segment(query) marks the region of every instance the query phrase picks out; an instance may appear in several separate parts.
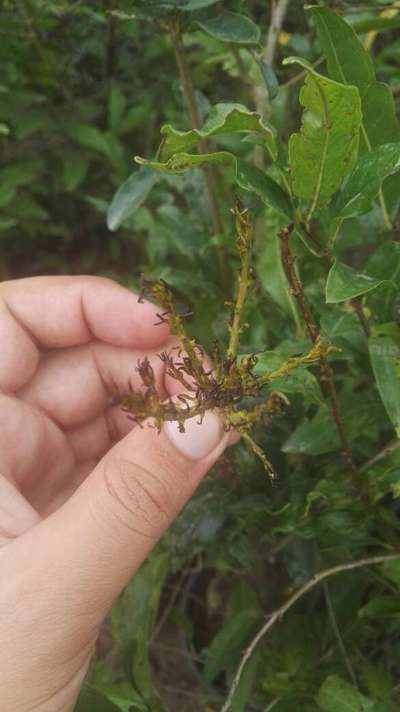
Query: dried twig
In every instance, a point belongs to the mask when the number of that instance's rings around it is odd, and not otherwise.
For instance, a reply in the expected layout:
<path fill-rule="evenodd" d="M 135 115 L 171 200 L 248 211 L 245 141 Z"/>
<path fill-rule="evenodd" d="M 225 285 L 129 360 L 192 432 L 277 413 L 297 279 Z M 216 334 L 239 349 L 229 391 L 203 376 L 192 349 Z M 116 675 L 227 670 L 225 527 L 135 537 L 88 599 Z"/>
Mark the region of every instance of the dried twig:
<path fill-rule="evenodd" d="M 400 553 L 366 558 L 353 562 L 336 566 L 321 572 L 315 576 L 310 580 L 292 596 L 289 600 L 273 613 L 269 615 L 267 621 L 258 632 L 244 652 L 242 659 L 236 673 L 227 698 L 220 712 L 226 712 L 230 709 L 233 698 L 240 681 L 245 666 L 258 644 L 277 621 L 280 621 L 290 608 L 301 598 L 312 589 L 328 578 L 339 573 L 367 566 L 384 563 L 390 561 L 400 559 Z"/>

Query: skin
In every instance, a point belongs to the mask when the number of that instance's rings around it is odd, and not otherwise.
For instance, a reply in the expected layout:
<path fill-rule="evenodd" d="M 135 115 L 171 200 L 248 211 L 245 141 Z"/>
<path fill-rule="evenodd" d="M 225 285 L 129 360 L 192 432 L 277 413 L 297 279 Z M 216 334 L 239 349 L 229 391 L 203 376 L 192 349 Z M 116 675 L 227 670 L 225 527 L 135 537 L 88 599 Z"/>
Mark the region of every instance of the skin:
<path fill-rule="evenodd" d="M 113 602 L 227 445 L 234 440 L 211 422 L 207 455 L 194 458 L 177 450 L 167 432 L 134 426 L 118 408 L 110 406 L 110 395 L 126 390 L 129 379 L 135 389 L 141 386 L 135 368 L 138 359 L 147 354 L 156 373 L 159 393 L 164 397 L 176 395 L 180 385 L 166 378 L 156 353 L 174 345 L 166 325 L 155 326 L 157 308 L 147 303 L 139 304 L 135 295 L 109 280 L 89 277 L 39 277 L 0 284 L 0 595 L 0 644 L 3 652 L 0 674 L 0 707 L 8 712 L 66 712 L 72 710 L 87 670 L 99 629 Z M 186 439 L 193 436 L 190 426 Z"/>

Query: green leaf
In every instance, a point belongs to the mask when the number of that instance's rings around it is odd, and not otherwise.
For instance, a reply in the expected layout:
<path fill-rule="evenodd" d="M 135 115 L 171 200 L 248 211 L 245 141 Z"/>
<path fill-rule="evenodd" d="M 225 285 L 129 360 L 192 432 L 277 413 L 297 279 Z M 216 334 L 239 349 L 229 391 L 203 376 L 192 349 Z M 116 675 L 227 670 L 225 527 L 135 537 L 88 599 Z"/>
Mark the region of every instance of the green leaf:
<path fill-rule="evenodd" d="M 71 124 L 66 129 L 67 133 L 74 141 L 83 146 L 99 152 L 109 157 L 110 155 L 110 145 L 108 135 L 93 126 L 81 124 Z"/>
<path fill-rule="evenodd" d="M 382 594 L 380 595 L 376 595 L 372 598 L 360 609 L 358 614 L 360 618 L 385 619 L 389 619 L 394 618 L 398 620 L 400 619 L 400 597 L 397 595 Z"/>
<path fill-rule="evenodd" d="M 366 142 L 368 150 L 380 145 L 400 141 L 400 129 L 398 120 L 396 114 L 396 108 L 391 90 L 388 85 L 376 81 L 368 87 L 366 92 L 362 98 L 363 126 L 363 134 Z"/>
<path fill-rule="evenodd" d="M 289 373 L 283 378 L 271 381 L 270 386 L 275 390 L 281 391 L 286 394 L 301 394 L 305 400 L 320 403 L 322 399 L 318 382 L 314 375 L 304 367 L 301 367 Z M 257 355 L 258 362 L 255 368 L 255 374 L 262 375 L 277 369 L 286 361 L 285 356 L 276 351 L 265 351 Z"/>
<path fill-rule="evenodd" d="M 316 700 L 322 712 L 352 712 L 373 712 L 374 703 L 363 695 L 351 684 L 341 678 L 337 675 L 329 675 L 325 680 L 319 690 Z"/>
<path fill-rule="evenodd" d="M 120 712 L 120 708 L 101 693 L 90 687 L 85 685 L 82 689 L 77 703 L 74 709 L 74 712 L 94 712 L 95 709 L 98 712 Z"/>
<path fill-rule="evenodd" d="M 254 628 L 254 624 L 257 619 L 257 614 L 253 609 L 247 610 L 244 609 L 235 616 L 232 616 L 214 638 L 209 648 L 206 663 L 204 668 L 203 677 L 204 681 L 209 684 L 213 681 L 226 666 L 226 662 L 232 658 L 233 651 L 240 651 Z"/>
<path fill-rule="evenodd" d="M 0 184 L 2 189 L 12 189 L 27 185 L 35 181 L 37 175 L 41 170 L 43 165 L 40 160 L 17 160 L 3 167 L 0 171 Z"/>
<path fill-rule="evenodd" d="M 87 172 L 89 165 L 88 157 L 80 153 L 70 151 L 66 153 L 63 159 L 63 178 L 65 187 L 67 191 L 74 190 L 83 180 Z"/>
<path fill-rule="evenodd" d="M 388 86 L 376 81 L 374 67 L 371 55 L 367 52 L 351 26 L 332 10 L 320 7 L 311 9 L 317 28 L 320 41 L 327 60 L 329 74 L 332 78 L 344 83 L 354 85 L 359 88 L 362 100 L 363 118 L 363 128 L 369 149 L 382 144 L 395 141 L 400 139 L 400 130 L 396 115 L 393 97 Z"/>
<path fill-rule="evenodd" d="M 332 206 L 332 212 L 334 216 L 343 218 L 355 216 L 369 211 L 372 207 L 372 202 L 376 197 L 383 181 L 389 176 L 400 170 L 400 142 L 382 145 L 370 152 L 362 155 L 358 160 L 341 191 L 337 195 Z"/>
<path fill-rule="evenodd" d="M 361 129 L 365 149 L 369 151 L 378 146 L 386 143 L 400 141 L 400 128 L 396 113 L 395 102 L 390 88 L 385 84 L 376 81 L 372 58 L 363 46 L 360 40 L 350 25 L 332 10 L 320 7 L 311 9 L 316 24 L 320 41 L 327 60 L 329 75 L 338 81 L 357 86 L 361 94 L 363 119 Z M 388 180 L 381 197 L 382 210 L 393 209 L 397 202 L 400 189 L 400 174 Z"/>
<path fill-rule="evenodd" d="M 348 300 L 368 292 L 376 288 L 382 284 L 383 280 L 376 279 L 365 274 L 356 272 L 354 269 L 342 263 L 335 261 L 329 272 L 326 285 L 326 303 L 336 303 Z"/>
<path fill-rule="evenodd" d="M 180 11 L 194 11 L 208 7 L 216 4 L 219 0 L 188 0 L 187 4 L 179 8 Z"/>
<path fill-rule="evenodd" d="M 400 373 L 399 368 L 400 348 L 396 341 L 390 336 L 373 336 L 369 338 L 369 351 L 373 370 L 377 387 L 383 404 L 392 423 L 396 430 L 398 437 L 400 437 Z"/>
<path fill-rule="evenodd" d="M 148 712 L 148 707 L 140 695 L 128 684 L 120 685 L 112 685 L 96 682 L 91 687 L 117 706 L 121 712 L 133 712 L 137 710 L 141 712 Z"/>
<path fill-rule="evenodd" d="M 333 422 L 332 415 L 326 407 L 321 407 L 311 420 L 303 420 L 285 442 L 281 450 L 286 453 L 301 453 L 315 456 L 338 450 L 340 446 L 339 438 Z"/>
<path fill-rule="evenodd" d="M 378 248 L 371 256 L 366 265 L 366 271 L 370 276 L 384 281 L 382 288 L 369 299 L 368 305 L 379 319 L 384 322 L 389 321 L 397 317 L 395 310 L 400 292 L 400 244 L 391 240 L 383 243 Z"/>
<path fill-rule="evenodd" d="M 268 63 L 261 59 L 256 61 L 268 92 L 268 97 L 271 102 L 278 94 L 279 90 L 279 84 L 276 76 L 272 68 Z"/>
<path fill-rule="evenodd" d="M 207 139 L 219 135 L 233 133 L 244 133 L 255 132 L 261 135 L 272 157 L 276 159 L 277 151 L 274 132 L 271 127 L 264 123 L 258 113 L 251 111 L 241 104 L 227 103 L 219 103 L 214 106 L 202 128 L 198 130 L 180 131 L 168 124 L 163 126 L 160 131 L 164 138 L 159 151 L 159 159 L 162 163 L 178 152 L 186 151 L 203 139 Z"/>
<path fill-rule="evenodd" d="M 203 30 L 216 39 L 226 42 L 244 44 L 257 44 L 260 40 L 260 30 L 254 22 L 244 15 L 228 11 L 222 11 L 217 16 L 195 22 Z"/>
<path fill-rule="evenodd" d="M 126 107 L 126 99 L 118 85 L 119 84 L 113 83 L 110 91 L 108 107 L 109 126 L 112 131 L 116 131 L 119 127 L 120 123 Z"/>
<path fill-rule="evenodd" d="M 267 225 L 265 238 L 255 257 L 255 264 L 256 270 L 262 285 L 265 290 L 270 296 L 284 311 L 295 323 L 297 331 L 301 330 L 300 322 L 297 310 L 292 296 L 290 295 L 287 284 L 287 280 L 282 266 L 280 248 L 280 241 L 277 233 L 281 226 L 276 218 L 271 225 Z"/>
<path fill-rule="evenodd" d="M 16 188 L 9 186 L 6 184 L 0 184 L 0 208 L 3 208 L 13 201 L 16 195 Z"/>
<path fill-rule="evenodd" d="M 388 579 L 396 584 L 400 588 L 400 559 L 392 561 L 385 562 L 382 566 L 382 574 Z"/>
<path fill-rule="evenodd" d="M 356 33 L 363 34 L 371 31 L 380 32 L 388 29 L 388 30 L 400 28 L 400 17 L 378 17 L 372 17 L 361 20 L 357 20 L 352 23 L 352 28 Z"/>
<path fill-rule="evenodd" d="M 122 184 L 114 196 L 108 209 L 107 218 L 107 223 L 109 230 L 114 231 L 129 217 L 137 210 L 147 197 L 153 187 L 160 179 L 159 175 L 154 171 L 146 167 L 132 173 L 125 183 Z"/>
<path fill-rule="evenodd" d="M 286 217 L 291 218 L 293 213 L 289 196 L 281 186 L 263 171 L 255 166 L 240 159 L 237 159 L 237 183 L 241 188 L 255 193 L 268 205 L 274 208 L 277 212 Z"/>
<path fill-rule="evenodd" d="M 357 157 L 361 119 L 361 109 L 359 93 L 355 87 L 345 86 L 316 73 L 304 60 L 291 57 L 284 60 L 285 64 L 298 63 L 306 69 L 307 77 L 300 93 L 300 102 L 304 108 L 301 132 L 291 135 L 289 142 L 289 161 L 291 169 L 293 191 L 299 197 L 305 199 L 310 206 L 309 219 L 314 210 L 324 205 L 338 188 L 343 178 L 350 170 Z"/>
<path fill-rule="evenodd" d="M 311 12 L 317 28 L 319 38 L 327 61 L 329 76 L 338 82 L 358 86 L 362 97 L 371 83 L 375 81 L 375 72 L 372 57 L 365 49 L 351 26 L 346 22 L 334 11 L 323 7 L 312 7 Z"/>
<path fill-rule="evenodd" d="M 132 675 L 134 685 L 152 712 L 165 712 L 153 685 L 149 654 L 149 643 L 157 615 L 161 591 L 168 568 L 169 556 L 168 552 L 156 550 L 142 566 L 126 589 L 112 613 L 112 625 L 114 637 L 119 640 L 129 644 L 131 651 L 133 647 L 132 666 Z"/>
<path fill-rule="evenodd" d="M 292 210 L 289 197 L 281 186 L 255 166 L 236 158 L 232 153 L 222 151 L 209 154 L 198 154 L 176 153 L 164 163 L 149 161 L 140 157 L 135 157 L 136 162 L 151 169 L 172 174 L 182 174 L 188 170 L 212 164 L 222 164 L 229 165 L 233 168 L 237 184 L 243 189 L 257 194 L 266 204 L 271 206 L 279 213 L 288 218 L 292 218 Z"/>
<path fill-rule="evenodd" d="M 260 664 L 261 654 L 259 650 L 256 650 L 247 662 L 243 670 L 241 677 L 230 706 L 231 712 L 244 712 L 251 695 L 256 679 L 258 669 Z"/>

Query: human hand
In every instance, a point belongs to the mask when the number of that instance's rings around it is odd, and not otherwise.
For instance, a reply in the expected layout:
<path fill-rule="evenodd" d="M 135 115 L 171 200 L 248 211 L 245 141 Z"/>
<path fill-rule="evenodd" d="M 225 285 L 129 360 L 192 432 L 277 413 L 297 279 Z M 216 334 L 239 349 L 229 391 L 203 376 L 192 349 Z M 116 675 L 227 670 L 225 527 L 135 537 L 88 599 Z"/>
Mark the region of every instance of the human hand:
<path fill-rule="evenodd" d="M 176 394 L 180 386 L 163 375 L 164 366 L 156 354 L 173 344 L 166 325 L 154 326 L 157 309 L 148 303 L 140 304 L 132 293 L 108 280 L 89 277 L 39 277 L 0 284 L 0 577 L 0 637 L 3 654 L 0 675 L 0 699 L 3 712 L 66 712 L 72 710 L 81 686 L 100 627 L 113 602 L 229 442 L 216 415 L 208 412 L 201 426 L 189 420 L 182 435 L 174 423 L 165 424 L 160 435 L 153 429 L 135 427 L 117 407 L 109 406 L 109 396 L 125 389 L 130 379 L 134 388 L 140 388 L 140 379 L 135 370 L 137 360 L 147 354 L 154 369 L 160 396 L 167 397 Z"/>

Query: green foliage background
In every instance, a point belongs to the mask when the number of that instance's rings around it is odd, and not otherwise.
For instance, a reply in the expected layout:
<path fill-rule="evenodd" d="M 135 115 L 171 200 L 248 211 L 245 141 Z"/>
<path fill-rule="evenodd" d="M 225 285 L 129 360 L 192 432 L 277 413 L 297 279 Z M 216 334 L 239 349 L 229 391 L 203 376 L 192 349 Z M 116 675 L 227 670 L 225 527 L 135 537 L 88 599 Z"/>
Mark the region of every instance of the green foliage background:
<path fill-rule="evenodd" d="M 398 550 L 400 478 L 399 290 L 400 286 L 400 128 L 396 117 L 400 85 L 400 4 L 376 0 L 323 3 L 307 11 L 300 1 L 266 3 L 262 0 L 119 0 L 87 1 L 3 0 L 0 6 L 0 214 L 2 279 L 38 274 L 91 273 L 107 275 L 137 290 L 140 273 L 167 280 L 183 303 L 195 312 L 187 328 L 209 350 L 215 337 L 225 344 L 238 264 L 230 211 L 236 191 L 251 209 L 255 224 L 254 279 L 240 351 L 259 354 L 259 371 L 276 367 L 288 356 L 306 352 L 310 346 L 306 325 L 282 266 L 278 233 L 283 226 L 295 224 L 290 243 L 303 289 L 321 336 L 338 348 L 330 357 L 339 408 L 355 469 L 342 455 L 340 439 L 316 368 L 303 369 L 274 385 L 291 399 L 290 411 L 267 428 L 258 425 L 256 436 L 280 476 L 272 489 L 260 463 L 241 444 L 224 457 L 117 603 L 103 631 L 88 681 L 76 711 L 221 710 L 244 651 L 269 614 L 323 569 Z M 299 600 L 265 635 L 245 667 L 230 708 L 239 711 L 391 712 L 400 709 L 400 560 L 362 567 L 328 578 Z M 182 60 L 193 82 L 192 106 L 182 71 Z M 283 25 L 274 39 L 272 29 L 281 8 Z"/>

